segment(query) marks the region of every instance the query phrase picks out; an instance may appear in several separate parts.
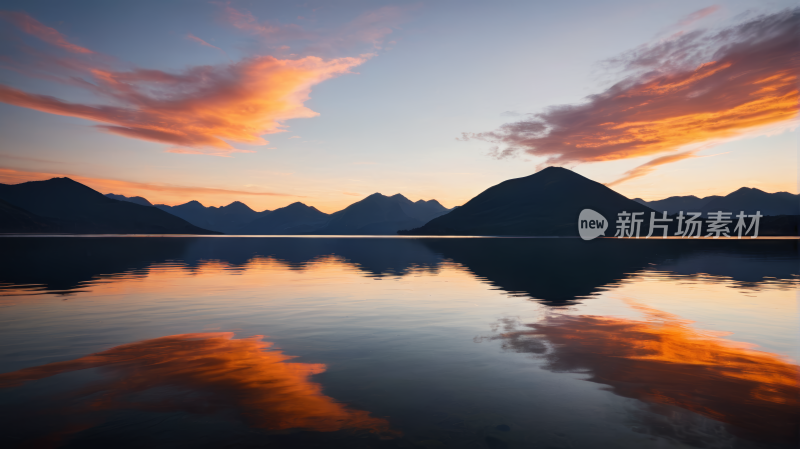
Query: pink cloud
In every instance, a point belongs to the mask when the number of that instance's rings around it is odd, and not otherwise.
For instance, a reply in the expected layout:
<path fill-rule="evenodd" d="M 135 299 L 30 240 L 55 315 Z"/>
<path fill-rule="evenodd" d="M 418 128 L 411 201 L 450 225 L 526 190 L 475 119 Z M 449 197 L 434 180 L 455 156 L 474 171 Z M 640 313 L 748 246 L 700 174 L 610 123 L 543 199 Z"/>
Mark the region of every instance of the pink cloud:
<path fill-rule="evenodd" d="M 202 39 L 191 34 L 187 34 L 186 38 L 194 41 L 204 46 L 218 50 L 224 54 L 226 58 L 228 58 L 228 56 L 226 52 L 222 49 L 209 43 Z"/>
<path fill-rule="evenodd" d="M 264 42 L 274 44 L 291 40 L 302 41 L 306 42 L 305 54 L 329 53 L 335 50 L 350 49 L 366 43 L 371 45 L 375 49 L 382 48 L 384 38 L 395 30 L 405 20 L 407 13 L 412 7 L 384 6 L 375 10 L 364 12 L 345 25 L 335 29 L 319 31 L 310 31 L 296 24 L 285 24 L 261 21 L 250 12 L 237 10 L 228 4 L 217 3 L 222 7 L 222 19 L 240 30 L 259 37 Z M 288 50 L 289 46 L 281 46 L 277 49 Z"/>
<path fill-rule="evenodd" d="M 718 5 L 713 5 L 694 12 L 688 15 L 677 24 L 678 27 L 685 27 L 690 25 L 719 11 L 722 8 Z"/>
<path fill-rule="evenodd" d="M 83 47 L 68 42 L 64 36 L 56 30 L 41 23 L 27 14 L 23 12 L 0 11 L 0 18 L 1 18 L 11 23 L 24 32 L 28 34 L 36 37 L 43 41 L 57 46 L 74 53 L 87 54 L 93 54 L 94 52 Z"/>

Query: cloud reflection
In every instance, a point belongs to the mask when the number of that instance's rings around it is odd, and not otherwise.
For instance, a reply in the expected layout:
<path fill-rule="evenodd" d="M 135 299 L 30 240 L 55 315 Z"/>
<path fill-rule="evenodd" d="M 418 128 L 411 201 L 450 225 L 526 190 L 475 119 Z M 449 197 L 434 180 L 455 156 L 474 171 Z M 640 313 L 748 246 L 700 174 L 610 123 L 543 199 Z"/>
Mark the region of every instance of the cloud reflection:
<path fill-rule="evenodd" d="M 777 443 L 797 442 L 800 435 L 800 367 L 774 354 L 756 350 L 750 345 L 722 339 L 724 333 L 694 329 L 688 321 L 662 311 L 638 305 L 632 305 L 649 316 L 647 321 L 588 315 L 551 315 L 536 323 L 523 325 L 527 329 L 519 330 L 520 323 L 505 319 L 503 332 L 490 338 L 502 340 L 504 349 L 524 353 L 540 354 L 547 362 L 545 368 L 554 372 L 577 372 L 589 374 L 588 380 L 609 386 L 609 390 L 618 395 L 641 400 L 654 406 L 653 411 L 663 405 L 678 407 L 726 424 L 732 433 L 741 437 Z"/>
<path fill-rule="evenodd" d="M 299 429 L 326 432 L 348 429 L 364 430 L 385 436 L 395 435 L 386 420 L 369 416 L 368 412 L 349 408 L 323 393 L 320 385 L 309 380 L 309 376 L 326 371 L 325 364 L 289 363 L 292 357 L 275 350 L 266 351 L 272 344 L 261 340 L 263 336 L 235 339 L 229 331 L 168 336 L 124 345 L 76 359 L 28 368 L 0 375 L 0 388 L 6 388 L 64 373 L 98 367 L 104 379 L 72 393 L 66 398 L 70 405 L 64 411 L 74 421 L 76 413 L 94 417 L 98 413 L 130 409 L 149 411 L 196 413 L 233 412 L 253 427 L 270 430 Z"/>

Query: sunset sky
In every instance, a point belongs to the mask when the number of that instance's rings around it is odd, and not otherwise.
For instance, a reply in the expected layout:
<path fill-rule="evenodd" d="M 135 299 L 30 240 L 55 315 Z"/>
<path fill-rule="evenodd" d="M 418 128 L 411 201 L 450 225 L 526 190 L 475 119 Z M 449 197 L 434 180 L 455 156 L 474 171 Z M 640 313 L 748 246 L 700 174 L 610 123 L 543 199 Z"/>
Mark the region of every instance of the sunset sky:
<path fill-rule="evenodd" d="M 155 203 L 180 204 L 193 199 L 217 207 L 239 200 L 257 210 L 272 209 L 300 201 L 331 213 L 374 192 L 403 194 L 412 200 L 434 198 L 452 208 L 502 180 L 529 175 L 548 165 L 562 165 L 631 197 L 653 200 L 675 195 L 724 195 L 743 186 L 798 193 L 798 30 L 800 14 L 795 1 L 643 2 L 424 1 L 420 2 L 345 1 L 266 2 L 233 0 L 214 2 L 0 1 L 0 182 L 9 184 L 66 175 L 103 193 L 143 196 Z"/>

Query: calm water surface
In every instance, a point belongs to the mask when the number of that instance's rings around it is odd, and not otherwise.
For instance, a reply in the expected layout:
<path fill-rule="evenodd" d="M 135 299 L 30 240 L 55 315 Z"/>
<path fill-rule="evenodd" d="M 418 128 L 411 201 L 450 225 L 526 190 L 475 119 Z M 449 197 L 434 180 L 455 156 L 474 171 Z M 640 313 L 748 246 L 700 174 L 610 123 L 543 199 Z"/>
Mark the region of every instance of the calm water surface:
<path fill-rule="evenodd" d="M 5 238 L 0 238 L 0 446 L 11 447 L 530 448 L 794 448 L 800 440 L 800 312 L 797 307 L 800 275 L 797 240 L 717 241 L 640 241 L 551 239 L 265 238 Z"/>

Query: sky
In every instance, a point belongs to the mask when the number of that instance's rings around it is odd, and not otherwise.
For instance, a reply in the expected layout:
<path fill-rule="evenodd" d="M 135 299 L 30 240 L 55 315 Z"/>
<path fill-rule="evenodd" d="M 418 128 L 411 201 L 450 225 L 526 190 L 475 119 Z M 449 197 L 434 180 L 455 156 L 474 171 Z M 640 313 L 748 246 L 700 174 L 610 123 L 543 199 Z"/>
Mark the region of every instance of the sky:
<path fill-rule="evenodd" d="M 273 209 L 300 201 L 330 214 L 373 193 L 402 194 L 412 200 L 436 199 L 447 207 L 459 206 L 489 187 L 507 179 L 527 176 L 551 165 L 565 166 L 629 197 L 656 200 L 676 195 L 724 195 L 742 187 L 798 193 L 798 90 L 800 10 L 793 1 L 575 1 L 553 2 L 511 1 L 306 1 L 302 2 L 218 1 L 60 1 L 54 2 L 0 1 L 0 182 L 10 184 L 65 175 L 102 192 L 143 197 L 154 203 L 177 205 L 195 199 L 207 206 L 222 206 L 238 200 L 257 210 Z"/>

